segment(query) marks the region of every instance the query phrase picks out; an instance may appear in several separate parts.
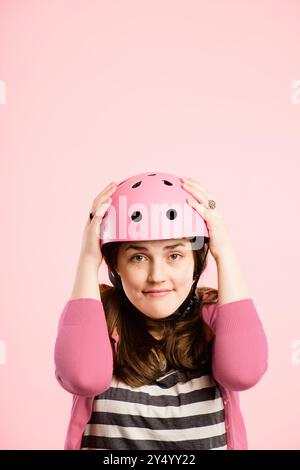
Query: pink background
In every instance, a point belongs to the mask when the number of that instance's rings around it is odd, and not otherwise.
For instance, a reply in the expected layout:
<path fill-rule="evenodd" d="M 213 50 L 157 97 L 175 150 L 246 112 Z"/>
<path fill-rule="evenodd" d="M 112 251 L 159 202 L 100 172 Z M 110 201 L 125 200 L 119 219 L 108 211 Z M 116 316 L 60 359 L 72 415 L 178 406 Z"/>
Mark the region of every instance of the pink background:
<path fill-rule="evenodd" d="M 54 376 L 53 352 L 59 316 L 71 293 L 83 230 L 93 199 L 112 180 L 119 182 L 136 173 L 162 171 L 195 178 L 212 194 L 230 229 L 253 298 L 269 340 L 269 370 L 255 387 L 240 394 L 250 449 L 300 449 L 300 383 L 299 234 L 300 102 L 292 97 L 293 82 L 300 79 L 300 5 L 298 1 L 186 1 L 162 0 L 142 1 L 0 0 L 0 80 L 5 84 L 6 94 L 0 106 L 1 151 L 1 321 L 0 336 L 1 364 L 0 449 L 62 449 L 70 416 L 72 396 L 60 387 Z M 208 268 L 199 284 L 217 287 L 216 266 L 210 255 Z M 101 267 L 98 279 L 108 283 L 105 269 Z"/>

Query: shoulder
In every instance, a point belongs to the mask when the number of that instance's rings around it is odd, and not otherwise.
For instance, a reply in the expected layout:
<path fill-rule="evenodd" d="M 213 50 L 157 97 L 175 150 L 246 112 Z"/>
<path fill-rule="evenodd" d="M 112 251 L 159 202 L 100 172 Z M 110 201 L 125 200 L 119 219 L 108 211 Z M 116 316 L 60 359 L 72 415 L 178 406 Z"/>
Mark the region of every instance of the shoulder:
<path fill-rule="evenodd" d="M 214 338 L 215 334 L 212 327 L 214 317 L 217 305 L 216 303 L 203 303 L 201 307 L 201 311 L 199 312 L 203 320 L 204 329 L 205 333 L 206 339 L 208 342 L 212 340 Z"/>
<path fill-rule="evenodd" d="M 200 307 L 201 311 L 199 312 L 202 317 L 204 322 L 209 326 L 212 324 L 214 314 L 216 310 L 218 299 L 218 290 L 214 288 L 208 287 L 197 287 L 196 293 L 200 301 Z"/>
<path fill-rule="evenodd" d="M 252 298 L 241 298 L 243 299 L 238 299 L 228 302 L 220 304 L 219 302 L 213 303 L 209 303 L 203 304 L 202 309 L 202 317 L 204 322 L 214 331 L 216 331 L 218 325 L 223 327 L 230 324 L 244 323 L 247 318 L 248 323 L 249 321 L 256 320 L 257 316 L 256 308 Z"/>
<path fill-rule="evenodd" d="M 214 317 L 216 313 L 217 306 L 218 306 L 217 302 L 210 302 L 208 303 L 203 303 L 201 312 L 204 322 L 210 326 L 212 325 Z"/>

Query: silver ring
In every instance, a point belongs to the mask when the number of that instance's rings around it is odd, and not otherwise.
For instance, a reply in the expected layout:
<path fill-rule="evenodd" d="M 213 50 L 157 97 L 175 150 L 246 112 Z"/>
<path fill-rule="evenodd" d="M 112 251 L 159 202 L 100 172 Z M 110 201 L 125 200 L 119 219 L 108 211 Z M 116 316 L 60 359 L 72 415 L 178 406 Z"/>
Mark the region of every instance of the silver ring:
<path fill-rule="evenodd" d="M 208 205 L 210 209 L 215 209 L 216 207 L 216 202 L 214 200 L 210 199 L 208 202 Z"/>

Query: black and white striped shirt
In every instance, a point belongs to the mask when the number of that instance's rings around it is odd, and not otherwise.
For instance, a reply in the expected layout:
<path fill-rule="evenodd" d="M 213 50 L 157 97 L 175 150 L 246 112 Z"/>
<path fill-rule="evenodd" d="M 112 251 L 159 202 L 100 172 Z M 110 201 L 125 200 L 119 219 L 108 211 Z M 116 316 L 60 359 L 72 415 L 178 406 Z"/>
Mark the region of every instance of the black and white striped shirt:
<path fill-rule="evenodd" d="M 109 389 L 94 398 L 92 415 L 82 436 L 81 450 L 190 450 L 222 450 L 227 448 L 223 401 L 220 390 L 211 373 L 211 367 L 207 362 L 203 362 L 197 371 L 179 371 L 173 369 L 148 385 L 133 388 L 114 376 Z M 183 377 L 187 377 L 188 381 L 183 384 Z"/>

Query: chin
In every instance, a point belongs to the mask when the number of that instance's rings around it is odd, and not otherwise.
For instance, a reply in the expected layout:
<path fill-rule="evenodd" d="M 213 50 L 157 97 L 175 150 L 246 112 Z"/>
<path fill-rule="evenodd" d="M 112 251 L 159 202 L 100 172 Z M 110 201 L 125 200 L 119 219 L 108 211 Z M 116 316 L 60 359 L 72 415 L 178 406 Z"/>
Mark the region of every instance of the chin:
<path fill-rule="evenodd" d="M 171 315 L 176 311 L 180 304 L 170 307 L 169 305 L 167 309 L 162 309 L 161 307 L 157 307 L 157 309 L 156 309 L 152 307 L 151 310 L 146 309 L 142 309 L 138 307 L 141 312 L 146 316 L 152 319 L 159 319 L 166 318 Z"/>
<path fill-rule="evenodd" d="M 188 294 L 184 296 L 179 296 L 183 298 L 173 298 L 170 303 L 170 299 L 156 298 L 147 298 L 143 292 L 141 292 L 141 297 L 133 299 L 129 299 L 134 306 L 142 313 L 149 318 L 154 319 L 166 318 L 174 313 L 183 302 Z"/>

